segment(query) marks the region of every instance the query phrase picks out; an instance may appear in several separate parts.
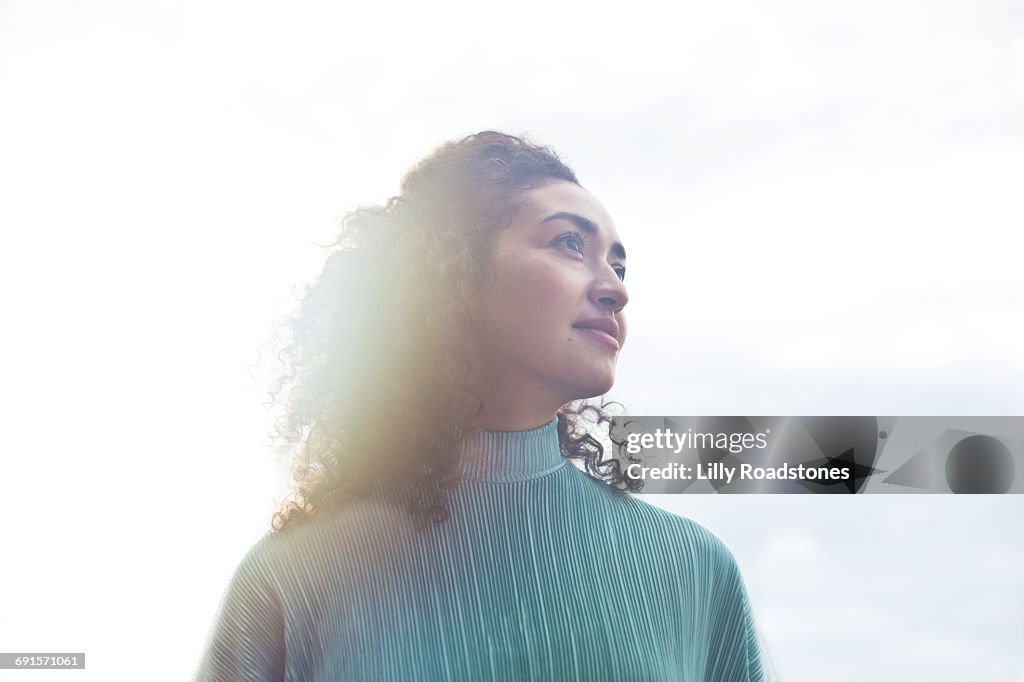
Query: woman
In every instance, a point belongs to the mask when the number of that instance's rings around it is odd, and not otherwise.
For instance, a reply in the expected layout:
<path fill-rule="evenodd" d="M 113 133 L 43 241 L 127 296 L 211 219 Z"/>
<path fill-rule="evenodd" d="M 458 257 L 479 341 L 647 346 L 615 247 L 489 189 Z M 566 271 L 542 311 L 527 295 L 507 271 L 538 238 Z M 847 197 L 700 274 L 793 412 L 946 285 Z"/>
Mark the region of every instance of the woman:
<path fill-rule="evenodd" d="M 610 215 L 551 150 L 499 132 L 483 132 L 443 146 L 404 177 L 400 193 L 384 205 L 349 213 L 322 273 L 287 326 L 292 336 L 280 355 L 286 367 L 271 393 L 287 396 L 277 430 L 294 456 L 295 488 L 264 537 L 242 559 L 221 603 L 196 680 L 759 680 L 768 678 L 741 577 L 729 550 L 703 527 L 630 497 L 639 487 L 590 431 L 610 422 L 607 412 L 584 401 L 609 391 L 626 333 L 626 254 Z"/>

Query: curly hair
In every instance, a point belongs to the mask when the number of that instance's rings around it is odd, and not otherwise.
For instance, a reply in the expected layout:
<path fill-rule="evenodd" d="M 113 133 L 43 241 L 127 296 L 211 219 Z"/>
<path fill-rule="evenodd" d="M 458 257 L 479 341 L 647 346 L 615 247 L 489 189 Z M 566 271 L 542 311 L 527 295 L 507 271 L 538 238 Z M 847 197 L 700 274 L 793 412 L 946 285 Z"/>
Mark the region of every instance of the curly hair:
<path fill-rule="evenodd" d="M 382 205 L 357 208 L 340 219 L 340 235 L 329 245 L 325 266 L 291 314 L 277 323 L 273 334 L 281 367 L 268 392 L 273 404 L 282 404 L 271 435 L 278 454 L 289 455 L 294 487 L 272 517 L 272 529 L 281 530 L 292 521 L 324 513 L 359 495 L 384 494 L 402 502 L 419 527 L 448 518 L 447 494 L 459 482 L 457 439 L 476 429 L 483 402 L 469 390 L 475 367 L 471 365 L 469 295 L 484 281 L 492 236 L 510 222 L 526 191 L 558 179 L 579 184 L 574 172 L 549 148 L 535 145 L 523 138 L 488 130 L 442 145 L 404 176 L 399 193 Z M 605 448 L 590 429 L 612 421 L 603 400 L 599 406 L 581 400 L 559 408 L 557 430 L 562 456 L 583 460 L 585 473 L 607 484 L 617 494 L 640 489 L 640 482 L 626 476 L 618 459 L 605 458 Z"/>

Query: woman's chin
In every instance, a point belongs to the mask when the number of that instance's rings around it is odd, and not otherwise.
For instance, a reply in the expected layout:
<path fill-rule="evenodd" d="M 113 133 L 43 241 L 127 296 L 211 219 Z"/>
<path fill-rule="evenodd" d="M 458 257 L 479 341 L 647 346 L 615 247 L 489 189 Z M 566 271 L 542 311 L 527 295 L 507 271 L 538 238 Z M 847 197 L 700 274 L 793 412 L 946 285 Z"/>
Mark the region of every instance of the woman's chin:
<path fill-rule="evenodd" d="M 605 395 L 612 387 L 614 383 L 614 374 L 607 374 L 607 375 L 587 377 L 586 381 L 580 381 L 572 392 L 572 396 L 568 402 L 572 400 L 588 399 Z"/>

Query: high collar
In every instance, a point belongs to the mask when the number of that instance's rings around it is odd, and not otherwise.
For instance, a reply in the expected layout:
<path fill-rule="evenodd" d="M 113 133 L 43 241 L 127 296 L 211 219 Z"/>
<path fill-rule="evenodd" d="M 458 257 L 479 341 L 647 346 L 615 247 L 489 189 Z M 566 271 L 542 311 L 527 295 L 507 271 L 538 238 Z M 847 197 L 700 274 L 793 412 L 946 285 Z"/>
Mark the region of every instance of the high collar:
<path fill-rule="evenodd" d="M 542 426 L 526 431 L 482 431 L 463 437 L 460 442 L 462 476 L 467 479 L 503 482 L 523 481 L 541 477 L 558 469 L 566 464 L 566 459 L 561 455 L 557 427 L 557 417 Z"/>

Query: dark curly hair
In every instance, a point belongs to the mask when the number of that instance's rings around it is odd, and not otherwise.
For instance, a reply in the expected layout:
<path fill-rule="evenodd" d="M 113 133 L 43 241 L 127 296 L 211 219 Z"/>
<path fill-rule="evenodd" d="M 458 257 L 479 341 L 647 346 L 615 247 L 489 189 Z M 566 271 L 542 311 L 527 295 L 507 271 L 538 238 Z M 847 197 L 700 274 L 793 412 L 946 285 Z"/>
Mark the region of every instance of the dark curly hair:
<path fill-rule="evenodd" d="M 487 130 L 441 146 L 404 176 L 399 193 L 382 205 L 358 208 L 340 219 L 340 235 L 329 245 L 325 266 L 292 314 L 276 324 L 273 337 L 281 367 L 270 388 L 271 403 L 282 407 L 271 434 L 278 454 L 289 455 L 294 488 L 272 517 L 272 529 L 281 530 L 290 522 L 338 507 L 353 496 L 391 495 L 410 511 L 418 527 L 447 519 L 447 492 L 459 482 L 457 438 L 477 429 L 483 402 L 468 389 L 475 369 L 470 362 L 468 295 L 483 282 L 493 235 L 510 222 L 526 191 L 558 179 L 579 184 L 573 171 L 551 149 L 508 134 Z M 593 428 L 611 421 L 606 402 L 596 405 L 580 399 L 559 408 L 557 430 L 563 456 L 584 461 L 584 470 L 619 494 L 640 489 L 640 482 L 627 477 L 618 459 L 605 458 L 604 446 L 592 433 Z"/>

